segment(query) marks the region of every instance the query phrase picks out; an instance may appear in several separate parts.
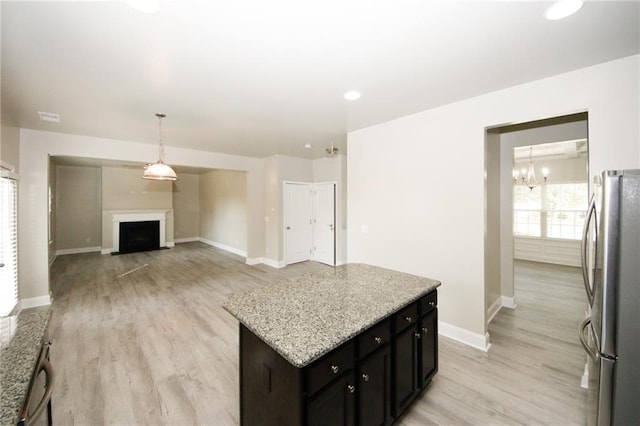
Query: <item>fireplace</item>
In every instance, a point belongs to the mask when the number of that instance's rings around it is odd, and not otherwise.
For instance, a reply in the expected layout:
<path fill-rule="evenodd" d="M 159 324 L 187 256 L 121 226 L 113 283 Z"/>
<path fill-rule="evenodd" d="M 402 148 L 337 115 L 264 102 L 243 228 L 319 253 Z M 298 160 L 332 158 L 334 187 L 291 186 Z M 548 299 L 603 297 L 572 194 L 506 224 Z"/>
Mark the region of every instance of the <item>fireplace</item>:
<path fill-rule="evenodd" d="M 127 229 L 130 224 L 136 227 L 141 223 L 154 223 L 154 234 L 158 240 L 153 241 L 153 249 L 164 248 L 170 245 L 166 242 L 167 218 L 168 210 L 130 210 L 128 211 L 116 211 L 106 212 L 111 215 L 112 223 L 112 248 L 108 249 L 103 249 L 103 253 L 130 253 L 136 251 L 150 250 L 146 248 L 135 248 L 140 245 L 146 245 L 146 243 L 142 243 L 141 239 L 148 240 L 152 238 L 148 236 L 140 236 L 134 237 L 135 241 L 131 241 L 134 247 L 121 247 L 128 237 L 123 240 L 120 235 L 122 228 L 126 234 L 129 230 Z M 149 225 L 142 225 L 143 228 Z"/>
<path fill-rule="evenodd" d="M 119 253 L 129 253 L 145 251 L 156 250 L 160 248 L 160 220 L 153 220 L 149 221 L 119 222 Z"/>

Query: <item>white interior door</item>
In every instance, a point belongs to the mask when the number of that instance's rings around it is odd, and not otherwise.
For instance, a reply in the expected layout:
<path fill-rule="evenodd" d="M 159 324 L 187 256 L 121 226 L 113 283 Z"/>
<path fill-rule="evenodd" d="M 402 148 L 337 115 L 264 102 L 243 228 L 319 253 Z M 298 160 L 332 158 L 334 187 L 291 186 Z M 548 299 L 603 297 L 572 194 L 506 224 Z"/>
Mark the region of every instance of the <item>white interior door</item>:
<path fill-rule="evenodd" d="M 284 198 L 284 231 L 285 235 L 284 256 L 286 264 L 295 263 L 311 259 L 311 252 L 313 245 L 313 237 L 312 218 L 313 214 L 312 199 L 312 184 L 302 183 L 285 183 Z"/>
<path fill-rule="evenodd" d="M 335 262 L 335 183 L 320 183 L 314 185 L 314 213 L 313 236 L 313 242 L 314 246 L 312 260 L 334 266 Z"/>

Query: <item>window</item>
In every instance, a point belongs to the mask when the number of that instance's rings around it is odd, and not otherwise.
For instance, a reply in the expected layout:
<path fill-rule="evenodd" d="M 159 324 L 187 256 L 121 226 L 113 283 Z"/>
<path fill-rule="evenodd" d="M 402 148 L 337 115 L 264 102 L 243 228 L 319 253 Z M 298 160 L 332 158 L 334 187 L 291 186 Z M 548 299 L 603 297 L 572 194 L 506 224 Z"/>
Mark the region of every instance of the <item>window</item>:
<path fill-rule="evenodd" d="M 16 305 L 18 300 L 17 288 L 17 181 L 6 177 L 1 177 L 0 180 L 0 316 L 5 316 L 9 315 Z"/>
<path fill-rule="evenodd" d="M 514 185 L 514 235 L 523 236 L 569 239 L 580 239 L 588 202 L 588 187 L 586 182 L 580 183 L 545 184 L 537 186 L 532 190 L 523 185 Z"/>

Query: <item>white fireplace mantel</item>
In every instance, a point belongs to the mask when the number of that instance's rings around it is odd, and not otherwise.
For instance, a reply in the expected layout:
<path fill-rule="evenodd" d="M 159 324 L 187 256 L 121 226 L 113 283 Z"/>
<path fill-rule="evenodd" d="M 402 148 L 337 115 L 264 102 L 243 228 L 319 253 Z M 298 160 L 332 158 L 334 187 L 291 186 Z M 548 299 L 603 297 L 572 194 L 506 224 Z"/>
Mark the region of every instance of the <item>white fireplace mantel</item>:
<path fill-rule="evenodd" d="M 119 245 L 120 223 L 125 222 L 154 221 L 160 221 L 160 247 L 166 247 L 166 217 L 169 210 L 132 210 L 128 211 L 112 211 L 113 233 L 113 252 L 119 252 Z"/>

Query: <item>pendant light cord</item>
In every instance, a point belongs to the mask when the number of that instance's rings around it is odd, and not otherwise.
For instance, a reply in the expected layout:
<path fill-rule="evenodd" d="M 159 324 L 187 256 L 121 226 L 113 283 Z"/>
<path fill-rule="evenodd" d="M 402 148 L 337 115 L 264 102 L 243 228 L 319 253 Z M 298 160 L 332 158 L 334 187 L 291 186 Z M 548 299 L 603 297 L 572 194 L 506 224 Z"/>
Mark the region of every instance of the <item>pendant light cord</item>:
<path fill-rule="evenodd" d="M 162 120 L 165 116 L 165 114 L 159 113 L 156 114 L 159 120 L 158 129 L 159 127 L 159 163 L 163 163 L 165 150 L 162 138 Z"/>

